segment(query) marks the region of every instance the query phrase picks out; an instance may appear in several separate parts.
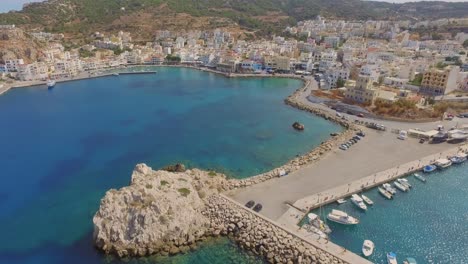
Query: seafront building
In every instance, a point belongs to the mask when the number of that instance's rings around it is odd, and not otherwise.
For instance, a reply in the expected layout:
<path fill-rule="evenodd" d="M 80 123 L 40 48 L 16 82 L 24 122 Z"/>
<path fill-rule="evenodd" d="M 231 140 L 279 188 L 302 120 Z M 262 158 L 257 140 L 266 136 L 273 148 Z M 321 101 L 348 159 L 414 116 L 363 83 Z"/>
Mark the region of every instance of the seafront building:
<path fill-rule="evenodd" d="M 457 85 L 457 80 L 459 72 L 459 67 L 453 67 L 448 67 L 443 70 L 439 70 L 435 69 L 429 70 L 424 73 L 421 85 L 421 89 L 419 90 L 421 93 L 433 96 L 444 95 L 449 93 L 453 91 L 458 88 Z"/>

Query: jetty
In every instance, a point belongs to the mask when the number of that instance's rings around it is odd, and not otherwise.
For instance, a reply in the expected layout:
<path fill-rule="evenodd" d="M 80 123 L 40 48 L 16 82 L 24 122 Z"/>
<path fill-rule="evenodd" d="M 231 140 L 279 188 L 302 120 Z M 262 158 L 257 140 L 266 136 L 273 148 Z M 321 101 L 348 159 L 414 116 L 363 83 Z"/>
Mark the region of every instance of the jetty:
<path fill-rule="evenodd" d="M 431 164 L 442 157 L 452 156 L 458 154 L 459 152 L 468 150 L 468 143 L 436 154 L 430 155 L 420 159 L 405 163 L 360 179 L 329 189 L 325 191 L 314 194 L 298 200 L 292 205 L 295 207 L 306 212 L 330 203 L 342 198 L 347 198 L 353 194 L 362 192 L 376 187 L 383 184 L 414 173 L 416 172 L 420 172 L 425 165 Z M 281 218 L 287 218 L 290 213 L 286 212 L 279 220 L 281 223 Z"/>

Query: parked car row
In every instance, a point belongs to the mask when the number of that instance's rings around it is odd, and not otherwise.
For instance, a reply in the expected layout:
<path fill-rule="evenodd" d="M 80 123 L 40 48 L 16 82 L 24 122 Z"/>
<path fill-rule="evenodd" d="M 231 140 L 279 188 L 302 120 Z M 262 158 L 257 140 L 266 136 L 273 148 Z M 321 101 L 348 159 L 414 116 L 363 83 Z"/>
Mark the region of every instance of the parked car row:
<path fill-rule="evenodd" d="M 365 135 L 361 130 L 360 132 L 356 133 L 356 135 L 346 142 L 339 147 L 340 149 L 345 151 L 346 150 L 350 148 L 353 145 L 359 142 Z"/>
<path fill-rule="evenodd" d="M 254 207 L 255 201 L 251 200 L 249 201 L 244 205 L 248 208 L 253 208 L 251 209 L 255 211 L 256 212 L 260 212 L 262 210 L 263 206 L 259 203 L 257 203 Z"/>

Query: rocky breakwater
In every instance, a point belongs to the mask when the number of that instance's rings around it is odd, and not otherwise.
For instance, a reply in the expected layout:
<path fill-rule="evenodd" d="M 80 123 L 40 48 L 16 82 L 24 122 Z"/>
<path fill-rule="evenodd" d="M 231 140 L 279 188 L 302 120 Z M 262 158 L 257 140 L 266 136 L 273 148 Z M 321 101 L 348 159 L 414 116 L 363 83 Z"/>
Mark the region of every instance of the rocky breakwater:
<path fill-rule="evenodd" d="M 164 255 L 188 251 L 207 236 L 212 235 L 209 231 L 211 227 L 210 220 L 202 213 L 206 208 L 205 197 L 224 191 L 227 181 L 223 175 L 203 171 L 195 169 L 182 172 L 177 166 L 179 172 L 155 171 L 144 164 L 138 164 L 134 170 L 131 179 L 131 184 L 118 190 L 109 190 L 101 201 L 100 207 L 93 219 L 94 227 L 94 239 L 96 247 L 107 253 L 121 256 L 143 256 L 158 253 Z"/>
<path fill-rule="evenodd" d="M 215 195 L 208 198 L 209 205 L 204 213 L 210 220 L 210 232 L 214 235 L 226 235 L 238 243 L 240 247 L 253 252 L 258 255 L 262 256 L 270 263 L 347 263 L 339 258 L 314 246 L 308 242 L 302 239 L 254 213 L 226 199 L 225 197 Z"/>

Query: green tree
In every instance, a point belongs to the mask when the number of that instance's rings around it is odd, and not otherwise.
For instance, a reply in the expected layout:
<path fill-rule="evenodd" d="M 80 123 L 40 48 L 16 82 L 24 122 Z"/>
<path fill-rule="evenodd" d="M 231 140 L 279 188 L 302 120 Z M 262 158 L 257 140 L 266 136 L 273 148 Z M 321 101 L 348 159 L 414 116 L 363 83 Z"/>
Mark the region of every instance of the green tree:
<path fill-rule="evenodd" d="M 463 46 L 464 48 L 468 48 L 468 39 L 463 42 Z"/>
<path fill-rule="evenodd" d="M 337 88 L 339 88 L 344 87 L 345 83 L 345 82 L 340 76 L 337 80 L 336 84 Z"/>

